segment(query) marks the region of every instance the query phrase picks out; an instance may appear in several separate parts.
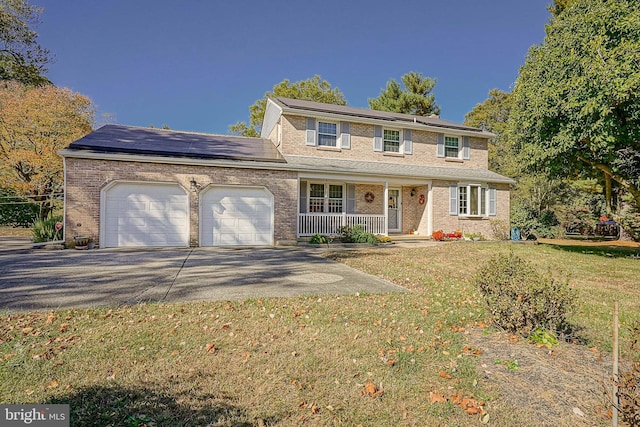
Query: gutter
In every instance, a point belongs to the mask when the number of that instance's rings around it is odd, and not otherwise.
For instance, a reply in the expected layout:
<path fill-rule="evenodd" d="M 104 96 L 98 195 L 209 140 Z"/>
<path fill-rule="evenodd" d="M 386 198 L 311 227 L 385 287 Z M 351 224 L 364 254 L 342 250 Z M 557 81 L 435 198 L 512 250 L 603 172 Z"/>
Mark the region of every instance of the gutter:
<path fill-rule="evenodd" d="M 64 158 L 72 158 L 119 161 L 167 164 L 232 168 L 241 169 L 263 169 L 287 171 L 302 173 L 315 173 L 341 175 L 341 176 L 350 175 L 394 178 L 451 180 L 466 180 L 473 179 L 485 182 L 511 184 L 516 182 L 510 178 L 503 177 L 503 179 L 477 178 L 461 175 L 452 175 L 442 176 L 430 174 L 417 175 L 409 173 L 387 173 L 379 171 L 369 172 L 355 170 L 347 171 L 334 170 L 306 165 L 294 165 L 287 163 L 281 163 L 246 161 L 216 160 L 192 158 L 183 158 L 116 153 L 111 153 L 64 149 L 57 152 Z"/>
<path fill-rule="evenodd" d="M 427 124 L 416 116 L 413 121 L 395 120 L 389 119 L 389 120 L 346 114 L 290 107 L 282 104 L 282 114 L 287 114 L 308 117 L 324 118 L 335 121 L 348 121 L 353 122 L 355 117 L 360 122 L 371 124 L 419 130 L 425 130 L 438 133 L 450 133 L 459 135 L 490 139 L 494 138 L 498 135 L 483 130 L 473 131 L 453 126 L 441 125 Z"/>

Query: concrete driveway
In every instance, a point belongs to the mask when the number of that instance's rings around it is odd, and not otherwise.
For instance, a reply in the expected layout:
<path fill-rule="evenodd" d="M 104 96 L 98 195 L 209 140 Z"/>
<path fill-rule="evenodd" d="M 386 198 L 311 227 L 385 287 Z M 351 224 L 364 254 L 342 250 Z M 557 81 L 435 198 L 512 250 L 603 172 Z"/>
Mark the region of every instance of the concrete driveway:
<path fill-rule="evenodd" d="M 225 300 L 302 295 L 372 293 L 405 292 L 404 288 L 321 257 L 317 250 L 297 248 L 263 248 L 103 249 L 85 251 L 71 250 L 34 250 L 0 246 L 0 309 L 12 310 L 35 310 L 133 304 L 141 302 L 164 302 Z"/>

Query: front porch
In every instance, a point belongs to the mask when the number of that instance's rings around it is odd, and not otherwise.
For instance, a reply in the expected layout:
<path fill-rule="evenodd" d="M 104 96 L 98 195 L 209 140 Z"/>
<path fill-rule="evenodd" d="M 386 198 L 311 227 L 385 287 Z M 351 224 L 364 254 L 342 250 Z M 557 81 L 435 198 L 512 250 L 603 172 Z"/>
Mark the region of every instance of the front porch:
<path fill-rule="evenodd" d="M 335 213 L 336 214 L 310 213 L 300 213 L 298 216 L 298 237 L 305 237 L 317 234 L 328 235 L 338 235 L 341 227 L 352 227 L 356 225 L 362 226 L 365 231 L 377 235 L 388 235 L 387 222 L 384 215 Z"/>
<path fill-rule="evenodd" d="M 430 209 L 429 196 L 429 184 L 424 182 L 409 182 L 395 183 L 387 181 L 383 182 L 342 182 L 325 179 L 301 179 L 299 190 L 299 206 L 297 218 L 297 236 L 303 238 L 318 234 L 330 236 L 339 234 L 342 227 L 361 226 L 366 232 L 376 235 L 407 234 L 419 231 L 428 236 L 430 225 L 428 218 Z"/>

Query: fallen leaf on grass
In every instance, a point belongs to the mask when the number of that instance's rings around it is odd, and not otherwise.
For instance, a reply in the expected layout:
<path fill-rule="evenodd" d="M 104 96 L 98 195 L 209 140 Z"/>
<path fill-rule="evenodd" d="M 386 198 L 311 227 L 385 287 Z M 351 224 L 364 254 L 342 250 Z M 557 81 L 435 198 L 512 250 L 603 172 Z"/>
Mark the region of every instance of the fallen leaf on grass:
<path fill-rule="evenodd" d="M 438 393 L 431 391 L 433 392 L 429 392 L 429 397 L 431 401 L 432 404 L 437 403 L 446 403 L 446 399 L 447 400 L 443 394 Z"/>
<path fill-rule="evenodd" d="M 55 318 L 54 314 L 52 313 L 50 313 L 47 318 L 46 323 L 47 324 L 52 324 Z"/>
<path fill-rule="evenodd" d="M 372 398 L 375 398 L 380 396 L 385 392 L 381 389 L 383 388 L 379 388 L 372 382 L 366 382 L 364 385 L 364 390 L 360 392 L 362 396 L 368 396 Z"/>
<path fill-rule="evenodd" d="M 69 323 L 64 323 L 60 325 L 60 333 L 65 333 L 70 325 Z"/>
<path fill-rule="evenodd" d="M 452 378 L 452 375 L 449 374 L 445 371 L 441 371 L 440 370 L 439 375 L 441 378 L 450 379 Z"/>
<path fill-rule="evenodd" d="M 59 384 L 58 383 L 56 380 L 52 380 L 47 386 L 48 389 L 52 389 L 58 387 Z"/>
<path fill-rule="evenodd" d="M 206 349 L 207 353 L 212 354 L 214 354 L 215 353 L 217 349 L 215 348 L 215 344 L 211 342 L 206 344 Z"/>

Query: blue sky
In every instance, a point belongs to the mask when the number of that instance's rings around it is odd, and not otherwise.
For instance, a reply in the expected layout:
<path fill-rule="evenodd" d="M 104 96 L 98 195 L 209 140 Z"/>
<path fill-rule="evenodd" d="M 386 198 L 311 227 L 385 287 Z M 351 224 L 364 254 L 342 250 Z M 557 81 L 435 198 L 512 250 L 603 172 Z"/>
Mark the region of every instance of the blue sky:
<path fill-rule="evenodd" d="M 474 105 L 485 100 L 491 88 L 510 91 L 530 45 L 542 43 L 550 0 L 402 0 L 382 2 L 377 0 L 269 1 L 213 0 L 30 0 L 44 9 L 38 30 L 40 43 L 56 56 L 47 75 L 56 85 L 67 87 L 90 97 L 101 112 L 113 114 L 115 123 L 135 126 L 168 125 L 171 129 L 228 134 L 228 125 L 248 118 L 248 107 L 285 78 L 295 82 L 317 74 L 342 91 L 351 107 L 368 107 L 367 99 L 377 96 L 390 78 L 398 79 L 408 71 L 417 71 L 438 80 L 434 91 L 443 119 L 461 122 Z"/>

